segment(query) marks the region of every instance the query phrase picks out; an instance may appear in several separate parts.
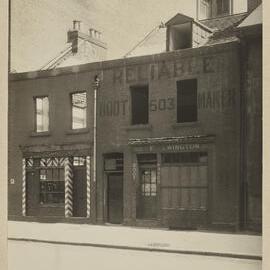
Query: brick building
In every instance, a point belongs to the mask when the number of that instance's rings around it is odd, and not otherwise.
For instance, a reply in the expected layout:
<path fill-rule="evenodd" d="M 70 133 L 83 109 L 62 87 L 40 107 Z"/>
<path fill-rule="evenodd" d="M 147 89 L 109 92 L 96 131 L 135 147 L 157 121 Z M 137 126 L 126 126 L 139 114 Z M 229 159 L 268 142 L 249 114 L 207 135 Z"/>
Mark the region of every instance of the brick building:
<path fill-rule="evenodd" d="M 261 230 L 261 115 L 262 69 L 261 26 L 261 6 L 250 5 L 250 10 L 244 14 L 233 14 L 232 1 L 219 1 L 215 10 L 215 1 L 200 1 L 209 7 L 203 20 L 199 21 L 179 13 L 156 31 L 152 36 L 137 46 L 126 58 L 33 72 L 10 74 L 9 102 L 9 219 L 95 223 L 118 223 L 126 225 L 217 230 Z M 95 81 L 98 75 L 100 81 L 97 91 L 97 112 L 95 129 L 94 105 Z M 146 52 L 143 48 L 149 49 L 149 54 L 140 56 L 140 51 Z M 154 53 L 150 54 L 151 45 Z"/>

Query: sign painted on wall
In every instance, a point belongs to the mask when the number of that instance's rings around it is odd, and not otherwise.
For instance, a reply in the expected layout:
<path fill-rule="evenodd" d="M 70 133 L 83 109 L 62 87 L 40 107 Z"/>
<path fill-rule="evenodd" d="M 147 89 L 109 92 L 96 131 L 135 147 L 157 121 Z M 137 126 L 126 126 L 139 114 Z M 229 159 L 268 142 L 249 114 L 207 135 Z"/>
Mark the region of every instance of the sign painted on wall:
<path fill-rule="evenodd" d="M 184 58 L 180 60 L 176 61 L 163 61 L 156 63 L 152 63 L 137 65 L 129 66 L 116 69 L 113 69 L 113 84 L 120 84 L 125 83 L 130 84 L 138 82 L 156 80 L 167 79 L 169 78 L 180 77 L 184 75 L 192 74 L 196 75 L 200 74 L 211 73 L 219 71 L 222 67 L 224 68 L 223 64 L 226 59 L 216 56 L 199 57 L 188 58 Z"/>
<path fill-rule="evenodd" d="M 191 144 L 179 143 L 175 143 L 173 144 L 154 145 L 150 145 L 140 146 L 134 147 L 134 151 L 137 152 L 175 152 L 188 151 L 199 150 L 200 148 L 200 144 L 196 143 Z"/>
<path fill-rule="evenodd" d="M 193 150 L 200 149 L 200 145 L 198 144 L 168 144 L 170 145 L 166 145 L 162 147 L 162 151 L 189 151 Z"/>
<path fill-rule="evenodd" d="M 219 112 L 230 108 L 234 108 L 236 103 L 236 93 L 235 89 L 228 89 L 224 90 L 208 91 L 203 91 L 198 93 L 197 102 L 197 106 L 199 110 L 209 110 Z M 128 114 L 129 110 L 129 103 L 128 99 L 123 99 L 119 100 L 113 100 L 103 101 L 99 102 L 99 116 L 104 117 L 113 117 L 124 116 Z M 176 98 L 172 97 L 168 97 L 166 98 L 160 98 L 150 99 L 149 104 L 149 112 L 158 112 L 176 110 L 177 108 L 177 102 Z"/>

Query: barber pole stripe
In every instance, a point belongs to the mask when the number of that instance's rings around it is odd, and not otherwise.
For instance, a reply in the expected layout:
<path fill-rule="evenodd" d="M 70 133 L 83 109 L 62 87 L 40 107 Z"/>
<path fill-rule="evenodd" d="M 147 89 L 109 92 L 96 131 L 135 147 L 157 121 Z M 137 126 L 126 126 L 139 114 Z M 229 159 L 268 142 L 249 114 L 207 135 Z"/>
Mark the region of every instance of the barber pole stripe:
<path fill-rule="evenodd" d="M 57 167 L 59 163 L 59 159 L 57 158 L 53 158 L 52 161 L 52 165 L 55 167 Z"/>
<path fill-rule="evenodd" d="M 73 179 L 72 166 L 72 162 L 70 158 L 66 158 L 65 161 L 65 217 L 71 217 L 73 214 Z"/>
<path fill-rule="evenodd" d="M 26 216 L 26 160 L 24 159 L 22 159 L 22 215 L 25 216 Z"/>
<path fill-rule="evenodd" d="M 87 188 L 87 215 L 88 219 L 90 216 L 91 202 L 90 203 L 91 196 L 91 192 L 90 194 L 91 189 L 90 188 L 91 178 L 90 173 L 91 169 L 90 164 L 90 156 L 87 156 L 86 159 L 86 172 Z"/>

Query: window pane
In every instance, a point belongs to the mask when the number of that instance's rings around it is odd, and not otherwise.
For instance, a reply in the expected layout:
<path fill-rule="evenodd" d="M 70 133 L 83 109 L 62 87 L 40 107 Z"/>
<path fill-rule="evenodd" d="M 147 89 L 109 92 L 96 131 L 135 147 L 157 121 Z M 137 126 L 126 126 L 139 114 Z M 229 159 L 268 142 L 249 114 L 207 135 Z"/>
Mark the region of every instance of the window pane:
<path fill-rule="evenodd" d="M 86 92 L 82 92 L 84 93 L 78 93 L 72 94 L 72 129 L 86 128 L 86 117 L 87 109 Z"/>
<path fill-rule="evenodd" d="M 193 79 L 189 80 L 177 81 L 177 122 L 181 123 L 182 122 L 192 122 L 197 121 L 197 81 L 196 79 Z"/>
<path fill-rule="evenodd" d="M 53 158 L 50 158 L 46 164 L 45 163 L 44 169 L 40 169 L 40 203 L 43 204 L 53 204 L 64 203 L 65 184 L 64 177 L 64 169 L 62 168 L 51 168 L 47 166 L 52 166 L 52 164 L 56 164 L 57 159 Z M 45 160 L 44 158 L 43 161 Z"/>
<path fill-rule="evenodd" d="M 36 132 L 44 132 L 49 130 L 49 102 L 48 97 L 43 97 L 41 98 L 36 98 Z"/>
<path fill-rule="evenodd" d="M 132 106 L 132 123 L 133 125 L 140 124 L 147 124 L 148 122 L 148 86 L 143 86 L 139 87 L 132 87 L 131 92 Z"/>

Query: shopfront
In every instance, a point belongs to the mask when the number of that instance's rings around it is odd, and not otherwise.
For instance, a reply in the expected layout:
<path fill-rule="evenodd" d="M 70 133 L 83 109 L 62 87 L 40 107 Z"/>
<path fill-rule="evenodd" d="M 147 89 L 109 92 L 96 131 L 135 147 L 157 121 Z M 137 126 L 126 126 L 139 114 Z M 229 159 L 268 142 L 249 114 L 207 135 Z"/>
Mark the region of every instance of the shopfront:
<path fill-rule="evenodd" d="M 137 169 L 133 171 L 133 178 L 136 183 L 136 219 L 141 220 L 155 220 L 161 226 L 173 228 L 191 229 L 198 228 L 207 228 L 211 221 L 212 187 L 214 136 L 197 136 L 195 137 L 156 138 L 146 139 L 130 140 L 129 144 L 132 146 L 133 158 L 133 167 Z"/>

